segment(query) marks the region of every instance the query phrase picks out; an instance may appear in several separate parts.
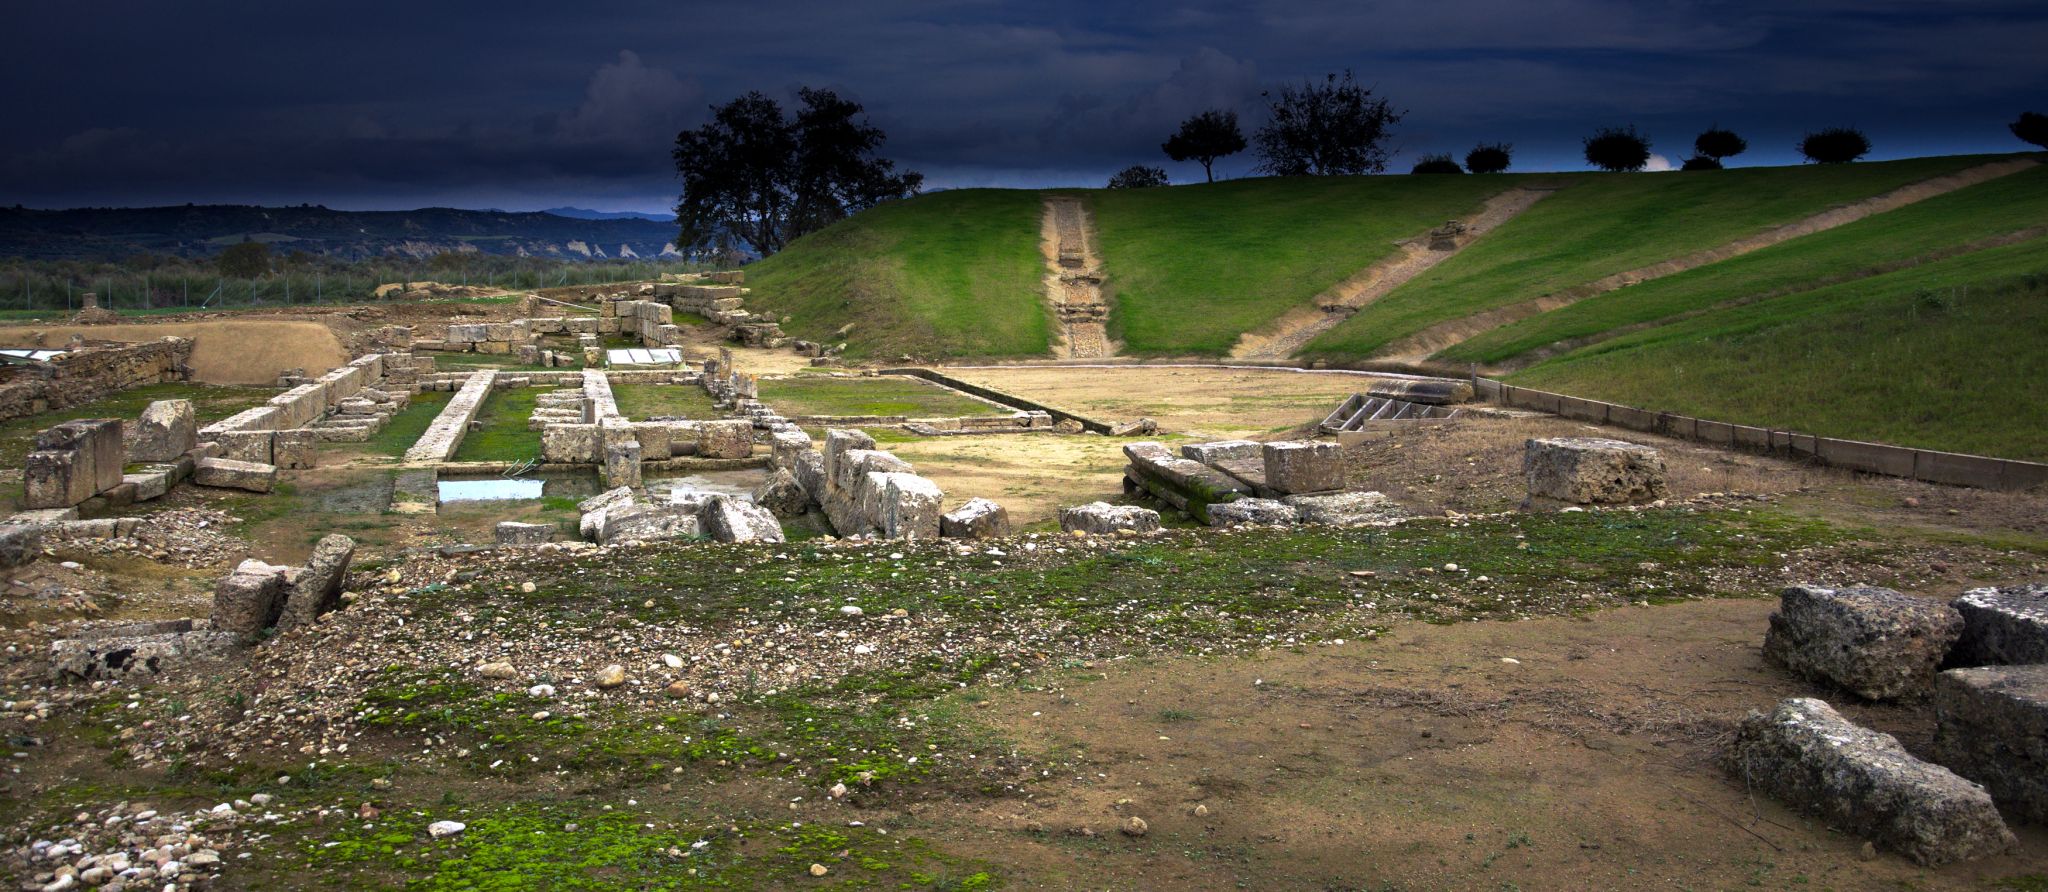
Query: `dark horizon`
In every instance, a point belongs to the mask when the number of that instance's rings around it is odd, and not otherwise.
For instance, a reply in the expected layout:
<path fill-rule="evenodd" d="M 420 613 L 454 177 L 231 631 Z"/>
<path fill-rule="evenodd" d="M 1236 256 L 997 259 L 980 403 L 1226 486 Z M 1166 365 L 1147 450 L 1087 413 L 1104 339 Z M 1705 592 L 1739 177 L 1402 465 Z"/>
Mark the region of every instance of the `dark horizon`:
<path fill-rule="evenodd" d="M 1515 172 L 1582 171 L 1578 139 L 1600 126 L 1633 124 L 1650 135 L 1661 163 L 1681 163 L 1695 133 L 1715 123 L 1742 132 L 1752 147 L 1731 166 L 1793 164 L 1800 133 L 1849 124 L 1871 135 L 1874 159 L 2026 150 L 2004 127 L 2023 110 L 2048 110 L 2048 5 L 2017 0 L 1959 0 L 1932 11 L 1917 2 L 1824 0 L 1789 9 L 1755 0 L 1678 3 L 1649 9 L 1617 0 L 1475 1 L 1454 4 L 1334 3 L 973 6 L 885 1 L 851 9 L 809 2 L 751 7 L 626 3 L 595 13 L 577 7 L 372 3 L 330 8 L 186 8 L 129 1 L 90 8 L 24 7 L 0 46 L 12 127 L 0 137 L 0 206 L 319 205 L 341 210 L 408 210 L 431 207 L 667 212 L 677 187 L 667 154 L 676 130 L 702 123 L 708 106 L 754 89 L 785 99 L 800 85 L 827 87 L 859 100 L 890 137 L 883 154 L 926 174 L 928 188 L 1094 186 L 1128 164 L 1164 166 L 1177 184 L 1200 180 L 1199 165 L 1170 163 L 1157 147 L 1182 117 L 1211 107 L 1237 109 L 1249 131 L 1262 117 L 1261 89 L 1349 68 L 1404 110 L 1389 172 L 1404 172 L 1416 156 L 1500 140 L 1516 144 Z M 1248 152 L 1219 162 L 1219 176 L 1244 176 L 1256 162 Z"/>

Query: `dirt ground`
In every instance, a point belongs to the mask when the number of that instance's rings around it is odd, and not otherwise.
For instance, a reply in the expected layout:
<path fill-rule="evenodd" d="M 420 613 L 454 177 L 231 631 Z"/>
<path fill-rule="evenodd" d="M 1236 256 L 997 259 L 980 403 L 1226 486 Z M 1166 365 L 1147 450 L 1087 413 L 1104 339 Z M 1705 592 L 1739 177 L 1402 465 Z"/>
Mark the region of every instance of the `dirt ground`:
<path fill-rule="evenodd" d="M 917 812 L 933 837 L 1033 877 L 1032 888 L 1494 889 L 1555 890 L 1672 888 L 1983 889 L 1992 880 L 2048 867 L 2048 829 L 2021 827 L 2018 854 L 1930 871 L 1891 855 L 1865 857 L 1861 841 L 1747 792 L 1715 764 L 1718 743 L 1746 713 L 1790 696 L 1826 696 L 1854 720 L 1891 733 L 1923 753 L 1932 729 L 1925 712 L 1910 707 L 1857 705 L 1762 662 L 1758 647 L 1775 600 L 1707 601 L 1519 622 L 1400 626 L 1380 639 L 1216 660 L 1175 659 L 1074 674 L 1035 693 L 1004 694 L 986 711 L 1001 733 L 1023 747 L 1065 751 L 1075 759 L 1073 775 L 1038 785 L 1029 803 L 935 804 Z M 1145 837 L 1128 838 L 1116 828 L 1133 815 L 1149 824 Z"/>
<path fill-rule="evenodd" d="M 959 378 L 1112 423 L 1151 416 L 1167 432 L 1184 434 L 1200 439 L 1222 439 L 1272 434 L 1321 420 L 1345 398 L 1368 388 L 1373 379 L 1366 375 L 1288 370 L 1150 366 L 1092 367 L 1021 366 L 994 368 L 962 368 L 946 370 Z"/>
<path fill-rule="evenodd" d="M 207 321 L 103 325 L 12 326 L 0 329 L 0 341 L 10 345 L 59 347 L 75 334 L 94 340 L 141 342 L 171 336 L 194 338 L 195 345 L 190 363 L 195 381 L 212 384 L 272 384 L 285 369 L 300 368 L 315 376 L 347 362 L 350 358 L 342 342 L 328 325 L 308 320 L 239 318 Z"/>

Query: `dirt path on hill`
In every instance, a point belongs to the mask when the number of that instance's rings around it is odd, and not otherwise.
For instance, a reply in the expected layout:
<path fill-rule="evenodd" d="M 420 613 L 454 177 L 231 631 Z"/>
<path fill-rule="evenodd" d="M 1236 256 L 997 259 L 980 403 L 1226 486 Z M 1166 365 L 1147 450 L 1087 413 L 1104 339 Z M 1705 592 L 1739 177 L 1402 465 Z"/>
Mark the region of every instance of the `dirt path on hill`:
<path fill-rule="evenodd" d="M 1233 359 L 1282 358 L 1293 355 L 1313 339 L 1344 321 L 1357 311 L 1457 253 L 1483 235 L 1521 213 L 1550 192 L 1542 189 L 1514 188 L 1489 198 L 1477 214 L 1456 221 L 1464 226 L 1464 232 L 1437 238 L 1433 232 L 1398 242 L 1396 254 L 1363 269 L 1315 297 L 1309 306 L 1293 308 L 1260 330 L 1244 333 L 1228 355 Z"/>
<path fill-rule="evenodd" d="M 88 339 L 139 343 L 170 336 L 193 338 L 195 342 L 190 364 L 195 381 L 211 384 L 270 385 L 285 369 L 300 368 L 315 376 L 349 361 L 348 351 L 327 324 L 311 321 L 250 318 L 196 322 L 134 323 L 83 326 L 73 325 L 21 326 L 0 330 L 0 341 L 10 342 L 36 340 L 30 333 L 41 332 L 40 346 L 62 347 L 74 333 Z"/>
<path fill-rule="evenodd" d="M 1665 277 L 1837 227 L 2030 168 L 2039 163 L 2029 158 L 2018 158 L 1985 164 L 1901 187 L 1886 193 L 1834 207 L 1820 213 L 1749 237 L 1654 264 L 1622 272 L 1552 294 L 1445 321 L 1387 346 L 1375 355 L 1401 362 L 1420 363 L 1433 355 L 1484 332 L 1567 306 L 1583 299 L 1645 281 Z"/>
<path fill-rule="evenodd" d="M 1105 333 L 1108 309 L 1101 292 L 1101 262 L 1095 247 L 1090 217 L 1079 197 L 1055 195 L 1045 197 L 1041 247 L 1047 263 L 1046 289 L 1062 328 L 1062 339 L 1053 349 L 1057 358 L 1098 358 L 1116 354 L 1117 346 Z"/>

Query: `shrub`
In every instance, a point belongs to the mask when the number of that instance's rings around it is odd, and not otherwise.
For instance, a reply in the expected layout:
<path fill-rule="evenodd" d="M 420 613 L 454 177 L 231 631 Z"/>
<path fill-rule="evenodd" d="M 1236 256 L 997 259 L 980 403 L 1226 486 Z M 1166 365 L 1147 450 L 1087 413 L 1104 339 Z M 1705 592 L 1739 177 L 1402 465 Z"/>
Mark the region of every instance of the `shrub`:
<path fill-rule="evenodd" d="M 1605 128 L 1584 139 L 1584 156 L 1589 164 L 1611 172 L 1640 171 L 1647 165 L 1650 154 L 1650 141 L 1631 126 L 1624 128 Z"/>
<path fill-rule="evenodd" d="M 1850 163 L 1871 151 L 1871 143 L 1861 131 L 1852 127 L 1836 127 L 1805 134 L 1797 148 L 1809 161 L 1825 164 Z"/>
<path fill-rule="evenodd" d="M 1465 166 L 1468 171 L 1475 174 L 1498 173 L 1507 170 L 1511 165 L 1512 143 L 1497 143 L 1493 144 L 1480 144 L 1465 155 Z"/>
<path fill-rule="evenodd" d="M 1695 145 L 1696 155 L 1718 162 L 1722 159 L 1736 156 L 1746 151 L 1747 145 L 1746 141 L 1732 131 L 1720 128 L 1716 125 L 1696 136 Z M 1710 169 L 1720 169 L 1718 164 Z"/>
<path fill-rule="evenodd" d="M 1139 165 L 1133 165 L 1115 174 L 1109 179 L 1107 187 L 1111 189 L 1125 189 L 1158 187 L 1170 185 L 1167 173 L 1161 168 Z"/>
<path fill-rule="evenodd" d="M 1718 170 L 1723 169 L 1723 165 L 1715 158 L 1702 155 L 1697 155 L 1686 160 L 1680 168 L 1685 171 Z"/>
<path fill-rule="evenodd" d="M 2048 115 L 2030 111 L 2022 113 L 2009 127 L 2014 136 L 2026 142 L 2048 150 Z"/>
<path fill-rule="evenodd" d="M 1448 153 L 1423 155 L 1419 158 L 1411 170 L 1411 174 L 1461 174 L 1465 172 L 1459 165 Z"/>

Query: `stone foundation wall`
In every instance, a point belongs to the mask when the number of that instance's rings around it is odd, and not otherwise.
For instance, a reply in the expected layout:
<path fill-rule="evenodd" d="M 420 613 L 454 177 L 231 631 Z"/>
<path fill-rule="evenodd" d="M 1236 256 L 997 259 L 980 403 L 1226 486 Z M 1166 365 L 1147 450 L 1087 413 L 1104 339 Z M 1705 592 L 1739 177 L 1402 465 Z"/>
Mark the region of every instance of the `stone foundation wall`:
<path fill-rule="evenodd" d="M 45 363 L 0 367 L 0 420 L 9 420 L 87 403 L 116 392 L 143 385 L 188 380 L 193 341 L 187 338 L 167 337 L 157 341 L 130 345 L 86 348 Z"/>

